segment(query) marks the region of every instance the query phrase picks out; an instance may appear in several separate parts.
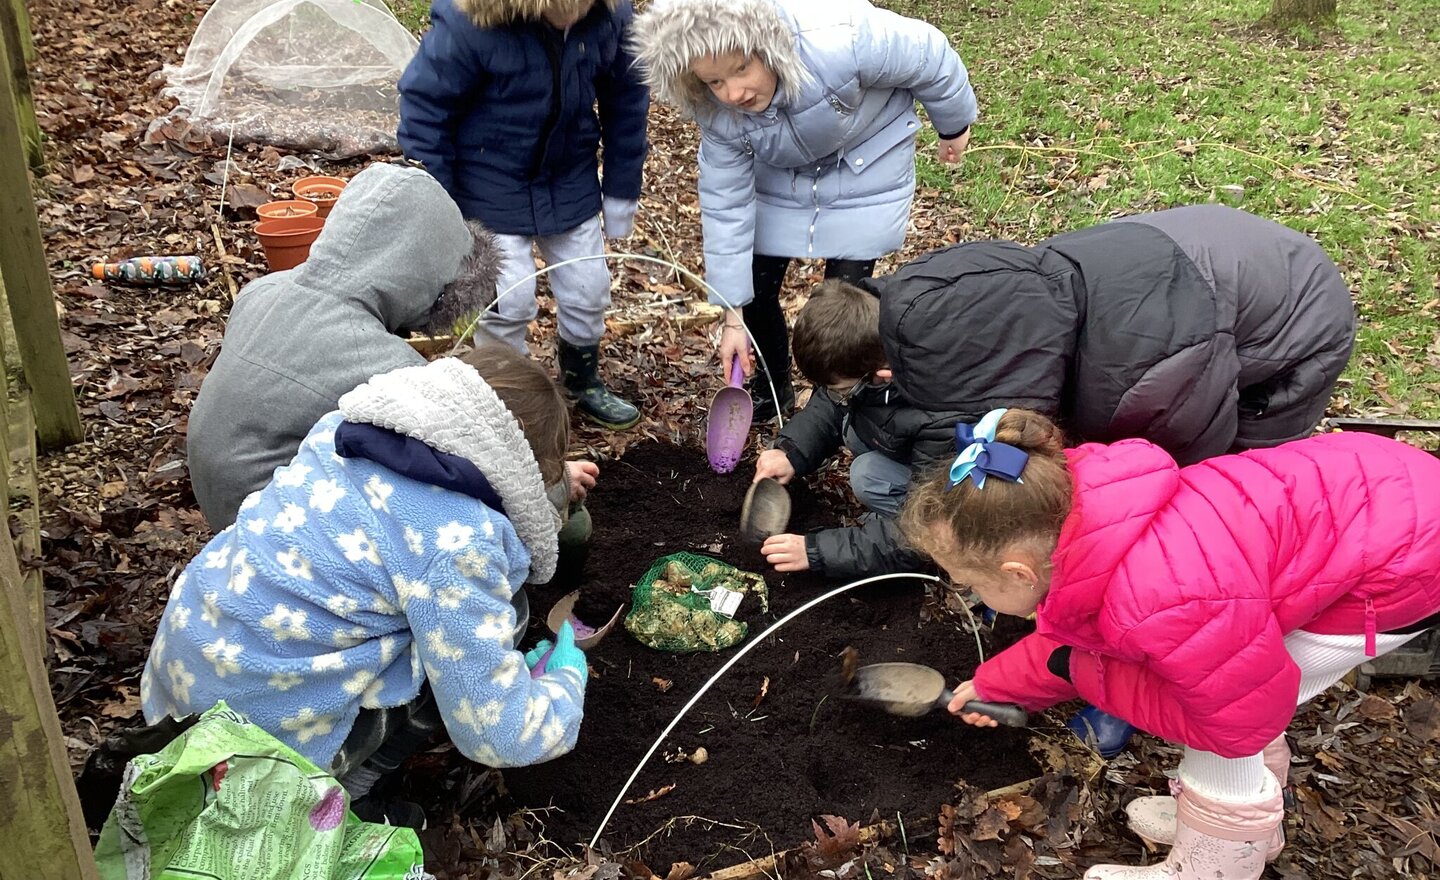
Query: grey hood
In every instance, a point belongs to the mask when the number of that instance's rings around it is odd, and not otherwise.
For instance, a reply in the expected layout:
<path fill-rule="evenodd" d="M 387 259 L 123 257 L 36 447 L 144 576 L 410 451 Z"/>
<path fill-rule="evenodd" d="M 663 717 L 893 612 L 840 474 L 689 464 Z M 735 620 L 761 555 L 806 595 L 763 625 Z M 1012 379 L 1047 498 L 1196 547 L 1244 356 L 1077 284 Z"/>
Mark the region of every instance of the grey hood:
<path fill-rule="evenodd" d="M 777 77 L 781 86 L 793 91 L 812 79 L 797 51 L 796 25 L 773 0 L 655 0 L 633 23 L 632 51 L 644 70 L 646 81 L 657 98 L 691 115 L 711 100 L 708 88 L 688 70 L 696 58 L 733 52 L 758 57 Z"/>
<path fill-rule="evenodd" d="M 455 203 L 433 177 L 421 169 L 378 163 L 358 173 L 344 189 L 306 261 L 292 271 L 294 284 L 351 301 L 375 316 L 389 332 L 424 328 L 442 290 L 455 279 L 472 249 L 473 237 Z"/>
<path fill-rule="evenodd" d="M 232 523 L 245 496 L 265 486 L 276 468 L 289 462 L 313 424 L 336 407 L 339 398 L 375 375 L 425 362 L 396 332 L 479 308 L 495 298 L 494 243 L 484 229 L 476 239 L 454 202 L 432 176 L 416 168 L 378 163 L 355 175 L 340 197 L 305 263 L 292 270 L 269 274 L 245 286 L 233 304 L 219 357 L 205 379 L 188 421 L 187 450 L 193 489 L 207 520 L 216 531 Z"/>

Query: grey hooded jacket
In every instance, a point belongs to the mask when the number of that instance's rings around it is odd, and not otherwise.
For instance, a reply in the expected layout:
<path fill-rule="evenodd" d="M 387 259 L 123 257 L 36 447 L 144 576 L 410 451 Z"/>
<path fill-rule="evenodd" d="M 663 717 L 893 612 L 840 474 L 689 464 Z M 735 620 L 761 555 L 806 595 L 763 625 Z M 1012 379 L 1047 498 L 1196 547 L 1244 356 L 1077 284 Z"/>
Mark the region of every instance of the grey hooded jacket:
<path fill-rule="evenodd" d="M 338 200 L 306 262 L 292 270 L 269 274 L 244 287 L 232 308 L 219 357 L 205 379 L 189 419 L 187 453 L 193 489 L 208 523 L 218 532 L 233 523 L 245 496 L 265 486 L 275 469 L 291 460 L 309 429 L 348 392 L 377 374 L 425 362 L 396 332 L 428 325 L 443 289 L 465 269 L 476 240 L 454 203 L 432 176 L 415 168 L 377 163 L 354 177 Z M 494 276 L 478 284 L 494 296 Z"/>
<path fill-rule="evenodd" d="M 921 470 L 954 457 L 954 427 L 998 407 L 1026 407 L 1056 418 L 1072 440 L 1104 443 L 1137 436 L 1153 441 L 1184 465 L 1233 451 L 1274 446 L 1306 436 L 1321 418 L 1350 355 L 1356 328 L 1351 294 L 1336 266 L 1312 238 L 1278 223 L 1222 205 L 1198 205 L 1129 217 L 1056 236 L 1033 247 L 998 241 L 957 244 L 920 256 L 889 276 L 865 283 L 881 298 L 880 335 L 894 379 L 883 408 L 852 401 L 851 423 L 867 446 Z M 860 527 L 817 532 L 807 541 L 811 565 L 832 576 L 902 570 L 917 561 L 900 543 L 893 521 L 878 519 Z M 820 396 L 785 427 L 786 451 L 800 473 L 819 465 L 814 452 L 839 446 L 838 419 Z"/>

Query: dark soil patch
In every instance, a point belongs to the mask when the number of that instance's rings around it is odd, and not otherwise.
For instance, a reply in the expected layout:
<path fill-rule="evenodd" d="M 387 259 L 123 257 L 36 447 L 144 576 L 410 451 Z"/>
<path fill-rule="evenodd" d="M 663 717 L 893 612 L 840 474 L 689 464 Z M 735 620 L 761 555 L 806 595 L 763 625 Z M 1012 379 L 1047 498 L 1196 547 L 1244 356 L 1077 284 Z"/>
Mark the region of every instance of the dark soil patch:
<path fill-rule="evenodd" d="M 898 719 L 835 696 L 842 649 L 856 647 L 863 663 L 906 659 L 935 665 L 955 682 L 976 667 L 974 640 L 943 620 L 922 624 L 923 582 L 910 580 L 882 582 L 830 600 L 791 622 L 732 669 L 685 718 L 625 796 L 634 800 L 673 785 L 663 797 L 618 808 L 603 837 L 618 849 L 652 838 L 636 855 L 658 870 L 681 859 L 713 869 L 793 846 L 809 836 L 810 818 L 832 813 L 859 822 L 902 814 L 917 835 L 934 830 L 930 817 L 954 796 L 956 780 L 990 789 L 1036 775 L 1023 731 L 975 730 L 939 712 L 922 719 Z M 603 468 L 601 487 L 589 502 L 596 527 L 578 614 L 588 622 L 600 622 L 629 597 L 631 586 L 658 556 L 682 550 L 710 552 L 749 570 L 768 573 L 772 612 L 762 615 L 755 599 L 747 598 L 740 614 L 755 637 L 781 615 L 833 585 L 811 574 L 781 576 L 767 570 L 753 551 L 735 543 L 748 466 L 727 477 L 711 473 L 702 451 L 646 442 Z M 731 653 L 672 655 L 651 651 L 619 629 L 589 655 L 592 671 L 580 739 L 573 754 L 546 764 L 504 772 L 509 789 L 521 803 L 534 807 L 555 806 L 546 819 L 546 836 L 562 845 L 588 841 L 616 794 L 654 738 Z M 795 487 L 792 529 L 799 531 L 835 522 L 807 489 Z M 572 585 L 553 585 L 531 593 L 537 618 Z M 703 765 L 662 759 L 703 746 L 710 756 Z"/>

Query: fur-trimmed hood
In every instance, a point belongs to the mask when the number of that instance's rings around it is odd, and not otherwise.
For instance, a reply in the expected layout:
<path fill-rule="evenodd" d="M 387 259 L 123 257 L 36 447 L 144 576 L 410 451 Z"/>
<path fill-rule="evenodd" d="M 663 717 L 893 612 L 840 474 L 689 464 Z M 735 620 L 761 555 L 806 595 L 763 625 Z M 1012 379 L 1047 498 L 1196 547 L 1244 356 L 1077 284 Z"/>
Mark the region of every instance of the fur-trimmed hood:
<path fill-rule="evenodd" d="M 553 9 L 565 10 L 575 8 L 586 0 L 454 0 L 456 8 L 467 15 L 478 28 L 491 28 L 531 21 L 538 21 L 546 11 Z M 594 0 L 594 2 L 603 2 L 610 12 L 615 12 L 619 0 Z"/>
<path fill-rule="evenodd" d="M 634 21 L 632 47 L 655 97 L 692 115 L 709 101 L 709 91 L 688 69 L 696 58 L 735 52 L 757 57 L 776 75 L 781 86 L 793 91 L 812 78 L 798 54 L 796 23 L 772 0 L 656 0 Z"/>

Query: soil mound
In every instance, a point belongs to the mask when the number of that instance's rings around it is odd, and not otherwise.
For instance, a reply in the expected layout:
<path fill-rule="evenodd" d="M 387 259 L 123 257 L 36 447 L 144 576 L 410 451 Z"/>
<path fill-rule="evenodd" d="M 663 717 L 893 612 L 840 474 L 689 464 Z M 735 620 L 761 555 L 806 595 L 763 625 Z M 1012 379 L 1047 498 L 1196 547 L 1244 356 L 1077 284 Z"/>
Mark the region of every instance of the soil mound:
<path fill-rule="evenodd" d="M 690 712 L 633 786 L 603 834 L 616 849 L 646 842 L 635 854 L 663 876 L 669 862 L 685 860 L 709 870 L 793 846 L 809 836 L 810 818 L 832 813 L 859 822 L 902 814 L 915 834 L 928 833 L 938 806 L 952 800 L 957 780 L 990 789 L 1036 775 L 1023 731 L 973 729 L 939 711 L 921 719 L 896 718 L 836 697 L 841 654 L 848 646 L 858 650 L 860 663 L 900 660 L 926 663 L 943 671 L 952 684 L 975 668 L 975 641 L 945 621 L 921 622 L 926 590 L 920 580 L 891 580 L 841 595 L 796 618 L 741 661 Z M 747 597 L 740 613 L 754 639 L 781 615 L 836 584 L 811 574 L 778 576 L 735 536 L 751 465 L 723 477 L 710 471 L 702 450 L 644 442 L 603 467 L 601 484 L 588 503 L 596 526 L 577 614 L 597 626 L 630 596 L 631 586 L 659 556 L 679 551 L 705 552 L 767 577 L 772 608 L 764 615 L 754 597 Z M 587 841 L 634 766 L 665 725 L 734 651 L 680 655 L 647 650 L 619 627 L 588 656 L 592 669 L 582 730 L 574 753 L 544 765 L 505 771 L 506 784 L 520 804 L 555 807 L 546 820 L 546 836 L 562 845 Z M 805 487 L 796 485 L 791 529 L 798 532 L 835 522 Z M 577 584 L 570 581 L 532 589 L 532 640 L 542 636 L 544 610 Z M 709 758 L 698 764 L 680 757 L 703 747 Z"/>

